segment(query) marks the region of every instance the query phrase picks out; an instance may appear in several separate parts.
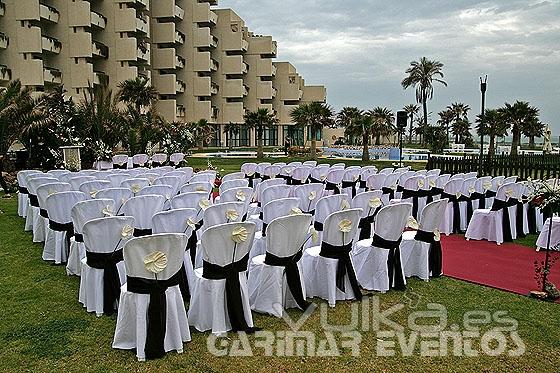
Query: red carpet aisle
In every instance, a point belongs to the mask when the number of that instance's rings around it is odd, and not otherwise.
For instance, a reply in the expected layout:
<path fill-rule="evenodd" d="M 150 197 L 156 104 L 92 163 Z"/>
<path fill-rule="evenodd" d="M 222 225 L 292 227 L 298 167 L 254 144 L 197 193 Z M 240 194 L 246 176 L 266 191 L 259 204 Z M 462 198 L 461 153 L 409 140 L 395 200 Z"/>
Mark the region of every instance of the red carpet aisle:
<path fill-rule="evenodd" d="M 544 260 L 544 251 L 538 252 L 531 248 L 514 244 L 503 244 L 499 246 L 494 243 L 483 241 L 466 241 L 463 236 L 456 235 L 447 237 L 442 235 L 443 262 L 444 274 L 450 277 L 500 289 L 524 295 L 537 288 L 534 278 L 534 260 Z M 560 287 L 560 258 L 549 275 L 550 281 Z M 552 252 L 550 256 L 559 256 L 559 252 Z"/>

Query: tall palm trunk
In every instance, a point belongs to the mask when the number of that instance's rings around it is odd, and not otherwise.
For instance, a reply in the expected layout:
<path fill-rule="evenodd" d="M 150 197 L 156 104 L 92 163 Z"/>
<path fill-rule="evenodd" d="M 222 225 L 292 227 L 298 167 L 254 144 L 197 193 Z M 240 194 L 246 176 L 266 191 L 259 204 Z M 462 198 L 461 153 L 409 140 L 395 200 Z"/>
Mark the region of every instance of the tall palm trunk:
<path fill-rule="evenodd" d="M 510 154 L 513 155 L 517 155 L 518 153 L 517 149 L 519 145 L 520 141 L 521 134 L 520 132 L 520 128 L 518 124 L 514 124 L 512 130 L 512 142 Z"/>
<path fill-rule="evenodd" d="M 9 193 L 10 191 L 10 190 L 3 176 L 3 171 L 4 155 L 0 155 L 0 185 L 3 189 L 5 193 Z"/>
<path fill-rule="evenodd" d="M 257 131 L 257 158 L 261 159 L 264 155 L 263 148 L 262 139 L 262 135 L 263 129 L 261 128 L 260 127 Z"/>
<path fill-rule="evenodd" d="M 488 153 L 488 157 L 491 158 L 495 153 L 495 136 L 491 135 L 489 141 Z"/>
<path fill-rule="evenodd" d="M 411 113 L 410 118 L 409 135 L 409 143 L 412 144 L 413 130 L 413 116 Z"/>
<path fill-rule="evenodd" d="M 428 112 L 427 107 L 427 94 L 425 90 L 424 91 L 422 94 L 422 100 L 423 112 L 423 116 L 424 128 L 428 127 L 427 126 L 427 116 Z"/>
<path fill-rule="evenodd" d="M 529 136 L 529 145 L 530 149 L 534 149 L 535 147 L 535 136 Z"/>
<path fill-rule="evenodd" d="M 370 160 L 369 157 L 369 134 L 366 130 L 363 134 L 362 138 L 363 150 L 362 157 L 362 161 L 367 162 Z"/>
<path fill-rule="evenodd" d="M 317 158 L 316 153 L 316 140 L 314 136 L 311 141 L 310 155 L 312 159 L 316 159 Z"/>

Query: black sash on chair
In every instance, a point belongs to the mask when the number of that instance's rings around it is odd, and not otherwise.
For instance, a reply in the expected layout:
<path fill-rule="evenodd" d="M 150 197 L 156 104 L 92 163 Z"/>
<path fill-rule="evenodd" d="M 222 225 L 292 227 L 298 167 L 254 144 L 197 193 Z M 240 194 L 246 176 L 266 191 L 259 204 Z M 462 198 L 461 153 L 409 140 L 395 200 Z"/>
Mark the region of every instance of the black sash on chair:
<path fill-rule="evenodd" d="M 371 225 L 374 221 L 377 214 L 381 208 L 383 206 L 380 206 L 376 208 L 372 214 L 366 217 L 360 219 L 359 223 L 358 228 L 360 228 L 359 240 L 367 239 L 371 237 L 372 229 L 371 230 Z"/>
<path fill-rule="evenodd" d="M 396 190 L 397 192 L 401 192 L 401 193 L 405 190 L 403 186 L 399 185 L 397 185 L 397 189 Z"/>
<path fill-rule="evenodd" d="M 111 315 L 115 312 L 114 303 L 120 298 L 120 287 L 121 287 L 119 275 L 116 264 L 123 261 L 123 249 L 108 253 L 102 253 L 86 251 L 87 265 L 93 268 L 104 270 L 103 279 L 103 310 L 106 315 Z"/>
<path fill-rule="evenodd" d="M 430 244 L 429 251 L 429 258 L 428 263 L 429 265 L 430 277 L 440 277 L 442 274 L 442 251 L 441 242 L 435 240 L 435 234 L 432 232 L 418 230 L 416 233 L 415 238 L 416 241 L 424 242 Z"/>
<path fill-rule="evenodd" d="M 471 201 L 479 200 L 478 209 L 485 209 L 486 203 L 486 194 L 484 193 L 474 192 L 470 194 Z"/>
<path fill-rule="evenodd" d="M 503 238 L 504 242 L 513 242 L 512 235 L 510 224 L 509 209 L 507 208 L 511 206 L 511 204 L 507 202 L 509 201 L 505 201 L 495 198 L 492 206 L 491 211 L 496 211 L 503 210 L 502 217 L 502 226 Z"/>
<path fill-rule="evenodd" d="M 393 188 L 387 187 L 382 187 L 382 194 L 388 194 L 389 196 L 389 200 L 390 200 L 394 199 L 394 195 L 395 191 Z"/>
<path fill-rule="evenodd" d="M 536 208 L 534 204 L 530 201 L 529 202 L 527 196 L 524 196 L 524 200 L 528 201 L 528 208 L 527 213 L 528 224 L 529 234 L 537 234 L 536 213 Z"/>
<path fill-rule="evenodd" d="M 323 231 L 324 226 L 323 223 L 316 221 L 312 224 L 314 225 L 314 229 L 317 231 Z"/>
<path fill-rule="evenodd" d="M 193 266 L 194 267 L 195 266 L 195 262 L 197 246 L 198 239 L 197 236 L 197 231 L 201 228 L 203 224 L 203 220 L 202 220 L 195 224 L 195 228 L 189 238 L 187 245 L 187 249 L 191 250 L 190 251 L 190 255 Z"/>
<path fill-rule="evenodd" d="M 340 189 L 337 184 L 327 181 L 326 183 L 325 190 L 332 190 L 335 192 L 332 194 L 340 194 Z"/>
<path fill-rule="evenodd" d="M 74 234 L 75 242 L 82 243 L 84 242 L 84 238 L 82 234 L 76 233 L 74 231 Z"/>
<path fill-rule="evenodd" d="M 524 208 L 523 201 L 516 200 L 515 202 L 516 210 L 516 228 L 517 238 L 522 238 L 526 237 L 525 233 L 524 232 Z"/>
<path fill-rule="evenodd" d="M 264 181 L 270 179 L 271 179 L 271 177 L 267 175 L 262 175 L 261 180 Z"/>
<path fill-rule="evenodd" d="M 253 187 L 254 186 L 253 184 L 255 177 L 256 173 L 251 174 L 253 175 L 249 175 L 245 174 L 245 178 L 249 181 L 249 186 Z"/>
<path fill-rule="evenodd" d="M 285 267 L 286 278 L 289 290 L 298 305 L 302 310 L 306 310 L 309 304 L 305 299 L 303 295 L 302 286 L 299 270 L 297 264 L 302 257 L 304 251 L 300 249 L 297 253 L 289 257 L 279 257 L 267 251 L 265 257 L 264 263 L 271 266 L 278 266 Z"/>
<path fill-rule="evenodd" d="M 18 192 L 21 194 L 29 194 L 28 189 L 25 187 L 19 186 L 18 188 Z"/>
<path fill-rule="evenodd" d="M 65 240 L 67 244 L 67 255 L 69 254 L 70 242 L 70 238 L 73 236 L 74 232 L 74 227 L 72 222 L 66 223 L 59 223 L 49 219 L 49 228 L 55 231 L 61 232 L 65 232 Z"/>
<path fill-rule="evenodd" d="M 422 190 L 416 190 L 404 189 L 402 193 L 401 199 L 413 198 L 412 199 L 413 205 L 412 212 L 412 216 L 417 219 L 418 211 L 418 206 L 419 198 L 425 195 Z"/>
<path fill-rule="evenodd" d="M 387 261 L 389 281 L 389 287 L 398 290 L 405 290 L 406 286 L 404 278 L 402 271 L 402 267 L 400 255 L 400 248 L 401 238 L 396 241 L 391 241 L 384 239 L 376 234 L 374 234 L 372 241 L 372 246 L 381 248 L 389 250 L 388 260 Z"/>
<path fill-rule="evenodd" d="M 47 219 L 49 218 L 47 210 L 45 209 L 40 208 L 39 212 L 40 216 L 41 216 Z"/>
<path fill-rule="evenodd" d="M 253 180 L 256 179 L 261 179 L 261 177 L 260 173 L 256 171 L 253 175 Z"/>
<path fill-rule="evenodd" d="M 29 201 L 29 202 L 32 207 L 36 207 L 39 208 L 38 198 L 37 195 L 31 194 L 30 193 L 28 197 Z"/>
<path fill-rule="evenodd" d="M 427 191 L 427 200 L 426 202 L 427 204 L 433 202 L 435 196 L 441 196 L 441 195 L 443 192 L 443 188 L 433 187 L 431 189 Z"/>
<path fill-rule="evenodd" d="M 296 179 L 292 177 L 290 177 L 290 181 L 291 185 L 302 185 L 304 184 L 302 180 Z"/>
<path fill-rule="evenodd" d="M 216 280 L 220 280 L 225 279 L 225 288 L 226 293 L 225 295 L 228 314 L 233 332 L 244 331 L 248 333 L 252 333 L 258 329 L 253 327 L 249 327 L 244 315 L 244 309 L 241 294 L 239 278 L 239 273 L 247 270 L 249 255 L 248 254 L 238 261 L 229 264 L 225 266 L 220 266 L 203 260 L 203 272 L 202 277 L 207 279 Z"/>
<path fill-rule="evenodd" d="M 139 294 L 149 294 L 150 298 L 148 309 L 147 328 L 145 347 L 144 351 L 147 359 L 156 359 L 165 356 L 164 344 L 166 328 L 167 305 L 165 291 L 172 286 L 179 285 L 180 274 L 181 270 L 167 280 L 157 280 L 133 277 L 127 276 L 127 291 Z"/>
<path fill-rule="evenodd" d="M 146 229 L 134 228 L 133 236 L 135 237 L 139 237 L 151 235 L 152 233 L 152 229 L 150 228 Z"/>
<path fill-rule="evenodd" d="M 342 185 L 342 189 L 347 188 L 352 188 L 352 198 L 356 196 L 357 190 L 356 192 L 356 187 L 357 181 L 342 181 L 341 187 Z"/>
<path fill-rule="evenodd" d="M 126 162 L 122 164 L 117 164 L 113 163 L 113 169 L 127 169 L 127 164 Z"/>
<path fill-rule="evenodd" d="M 268 225 L 268 224 L 263 222 L 262 227 L 262 232 L 261 230 L 262 236 L 262 237 L 266 237 L 266 229 Z"/>
<path fill-rule="evenodd" d="M 443 199 L 447 198 L 449 203 L 452 203 L 453 213 L 453 224 L 452 233 L 459 233 L 460 231 L 460 211 L 459 204 L 460 198 L 459 198 L 454 194 L 449 194 L 445 192 L 441 192 L 441 198 Z"/>
<path fill-rule="evenodd" d="M 159 162 L 155 161 L 157 162 L 152 161 L 151 166 L 152 168 L 159 167 L 163 166 L 165 162 L 161 163 L 162 162 Z"/>
<path fill-rule="evenodd" d="M 144 167 L 144 164 L 133 163 L 133 168 L 137 168 Z"/>
<path fill-rule="evenodd" d="M 461 195 L 458 199 L 457 198 L 458 202 L 466 202 L 466 224 L 468 227 L 468 224 L 470 221 L 472 217 L 473 213 L 472 201 L 471 198 L 462 194 Z"/>
<path fill-rule="evenodd" d="M 323 183 L 323 181 L 319 179 L 317 179 L 310 175 L 309 178 L 310 183 Z"/>
<path fill-rule="evenodd" d="M 362 180 L 360 175 L 360 178 L 358 179 L 359 183 L 359 188 L 364 189 L 368 188 L 367 187 L 366 182 L 366 180 Z"/>
<path fill-rule="evenodd" d="M 345 276 L 348 275 L 348 276 L 354 296 L 357 300 L 361 300 L 362 296 L 353 266 L 350 257 L 350 252 L 352 248 L 352 242 L 346 245 L 337 246 L 329 244 L 323 241 L 321 247 L 320 256 L 333 259 L 338 259 L 336 274 L 336 285 L 339 290 L 345 292 Z"/>

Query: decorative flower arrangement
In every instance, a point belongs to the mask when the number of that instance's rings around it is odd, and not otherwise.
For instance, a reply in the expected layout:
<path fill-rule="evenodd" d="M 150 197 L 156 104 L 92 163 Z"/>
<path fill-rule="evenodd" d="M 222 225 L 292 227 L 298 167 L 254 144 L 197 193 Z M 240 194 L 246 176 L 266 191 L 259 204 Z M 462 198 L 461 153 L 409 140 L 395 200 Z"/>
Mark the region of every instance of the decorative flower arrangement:
<path fill-rule="evenodd" d="M 315 191 L 311 191 L 308 196 L 308 198 L 311 202 L 312 201 L 316 198 L 317 195 Z"/>
<path fill-rule="evenodd" d="M 233 241 L 237 244 L 239 244 L 245 242 L 248 238 L 248 232 L 246 228 L 242 226 L 240 226 L 233 229 L 231 237 Z"/>
<path fill-rule="evenodd" d="M 413 216 L 409 216 L 407 220 L 407 222 L 406 227 L 414 230 L 418 230 L 419 228 L 419 224 Z"/>
<path fill-rule="evenodd" d="M 133 193 L 133 194 L 137 194 L 140 190 L 141 188 L 139 184 L 132 184 L 130 188 Z"/>
<path fill-rule="evenodd" d="M 198 204 L 200 208 L 204 211 L 209 207 L 210 207 L 210 201 L 206 199 L 201 199 Z"/>
<path fill-rule="evenodd" d="M 338 225 L 340 231 L 344 233 L 348 233 L 351 231 L 352 227 L 352 222 L 348 219 L 344 219 L 340 221 Z"/>
<path fill-rule="evenodd" d="M 113 154 L 112 149 L 106 144 L 102 141 L 98 140 L 93 143 L 92 148 L 93 155 L 95 160 L 98 161 L 111 161 Z"/>
<path fill-rule="evenodd" d="M 342 200 L 340 208 L 342 209 L 340 210 L 345 210 L 349 208 L 350 208 L 350 206 L 349 202 L 345 199 L 343 200 Z"/>
<path fill-rule="evenodd" d="M 290 212 L 290 215 L 299 215 L 303 214 L 302 210 L 297 207 L 293 207 Z"/>
<path fill-rule="evenodd" d="M 236 192 L 236 196 L 237 200 L 244 202 L 246 200 L 246 196 L 244 192 L 241 190 Z"/>
<path fill-rule="evenodd" d="M 106 216 L 113 216 L 114 214 L 114 213 L 109 205 L 106 206 L 106 207 L 102 209 L 102 214 Z"/>
<path fill-rule="evenodd" d="M 545 216 L 552 216 L 560 212 L 560 187 L 559 180 L 556 178 L 552 184 L 542 180 L 534 180 L 528 179 L 528 185 L 530 192 L 528 198 L 531 204 L 540 209 Z M 551 248 L 550 243 L 553 221 L 553 219 L 549 219 L 549 232 L 547 242 L 547 246 L 545 254 L 545 259 L 540 261 L 534 260 L 535 274 L 535 279 L 540 290 L 530 292 L 530 296 L 540 299 L 547 300 L 555 300 L 560 298 L 560 292 L 554 284 L 548 280 L 548 276 L 552 268 L 558 259 L 558 257 L 550 257 Z"/>
<path fill-rule="evenodd" d="M 368 202 L 369 207 L 372 208 L 376 208 L 382 205 L 382 202 L 380 198 L 378 197 L 373 197 L 375 198 L 371 198 Z"/>
<path fill-rule="evenodd" d="M 157 274 L 163 271 L 166 267 L 168 262 L 167 257 L 164 252 L 156 251 L 147 255 L 144 259 L 144 264 L 147 271 Z"/>
<path fill-rule="evenodd" d="M 226 218 L 228 221 L 229 222 L 237 221 L 239 219 L 239 215 L 237 211 L 233 209 L 229 209 L 225 211 Z"/>
<path fill-rule="evenodd" d="M 124 239 L 130 238 L 132 235 L 134 231 L 134 228 L 128 224 L 124 226 L 123 227 L 121 231 L 121 237 Z"/>

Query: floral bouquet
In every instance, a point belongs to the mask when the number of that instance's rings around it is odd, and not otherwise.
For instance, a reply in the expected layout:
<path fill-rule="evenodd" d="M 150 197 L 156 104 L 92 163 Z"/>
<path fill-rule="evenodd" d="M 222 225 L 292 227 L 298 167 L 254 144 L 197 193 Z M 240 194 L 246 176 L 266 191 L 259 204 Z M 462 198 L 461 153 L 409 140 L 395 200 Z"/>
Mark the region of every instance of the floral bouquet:
<path fill-rule="evenodd" d="M 112 159 L 113 153 L 111 148 L 101 140 L 98 140 L 93 143 L 92 150 L 94 157 L 95 161 L 109 161 Z"/>

